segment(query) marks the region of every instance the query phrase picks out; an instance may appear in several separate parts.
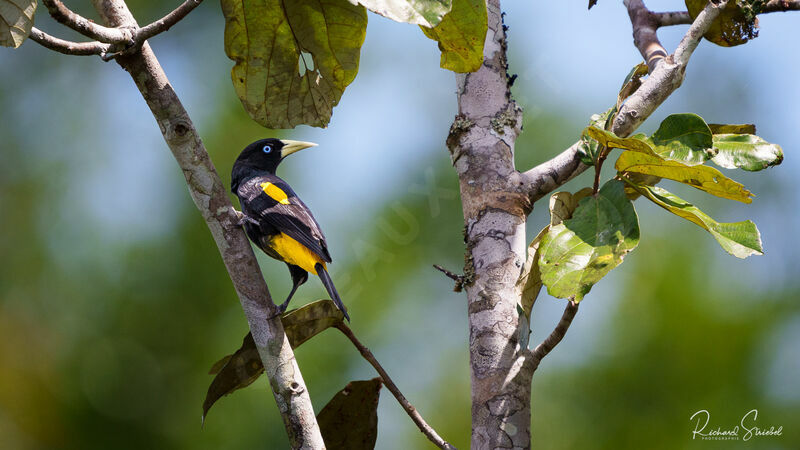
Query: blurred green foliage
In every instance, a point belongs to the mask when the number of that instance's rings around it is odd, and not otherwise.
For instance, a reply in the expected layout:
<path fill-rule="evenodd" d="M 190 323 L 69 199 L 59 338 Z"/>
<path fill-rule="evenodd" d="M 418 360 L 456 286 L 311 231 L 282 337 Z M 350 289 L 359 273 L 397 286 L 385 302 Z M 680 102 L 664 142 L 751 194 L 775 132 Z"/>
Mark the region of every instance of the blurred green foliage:
<path fill-rule="evenodd" d="M 16 53 L 0 52 L 0 112 L 0 334 L 0 449 L 287 448 L 283 426 L 264 380 L 219 401 L 201 429 L 200 416 L 211 364 L 240 345 L 247 326 L 214 244 L 150 118 L 135 93 L 112 90 L 132 83 L 118 67 L 93 60 L 55 56 L 27 43 Z M 587 297 L 566 339 L 540 366 L 533 382 L 533 435 L 536 448 L 733 448 L 730 443 L 692 441 L 690 415 L 707 408 L 718 427 L 734 426 L 751 408 L 759 408 L 759 424 L 784 425 L 784 436 L 748 442 L 750 448 L 800 448 L 800 394 L 797 341 L 800 335 L 800 286 L 793 266 L 797 241 L 779 232 L 798 220 L 785 184 L 771 176 L 788 167 L 782 167 L 743 181 L 756 187 L 755 219 L 763 229 L 766 255 L 741 262 L 725 255 L 703 231 L 638 200 L 642 232 L 640 247 Z M 328 235 L 334 260 L 330 270 L 353 316 L 352 329 L 386 367 L 404 393 L 441 435 L 461 449 L 469 446 L 469 379 L 465 296 L 451 292 L 452 282 L 430 267 L 434 262 L 456 271 L 463 265 L 462 221 L 456 179 L 443 146 L 446 127 L 424 136 L 424 147 L 413 152 L 401 142 L 392 151 L 406 151 L 401 180 L 385 189 L 351 180 L 323 180 L 339 196 L 300 191 L 313 210 L 324 211 L 326 202 L 346 205 L 346 211 L 320 220 Z M 231 164 L 241 148 L 258 137 L 289 135 L 261 129 L 245 115 L 230 86 L 221 41 L 222 23 L 216 8 L 203 8 L 192 14 L 196 27 L 178 26 L 162 39 L 176 42 L 156 49 L 198 124 L 223 180 L 228 181 Z M 341 334 L 329 329 L 297 349 L 299 364 L 318 410 L 351 380 L 373 378 L 375 373 Z M 527 110 L 525 130 L 517 146 L 519 168 L 542 161 L 576 140 L 592 106 L 579 105 L 580 114 L 538 109 L 537 80 L 527 80 L 519 97 Z M 379 408 L 378 449 L 430 448 L 429 444 L 385 390 Z M 219 56 L 209 63 L 225 83 L 195 86 L 181 51 L 192 53 L 203 46 L 185 45 L 198 36 L 206 36 Z M 540 341 L 556 323 L 564 303 L 543 295 L 534 306 L 533 343 Z M 285 266 L 261 255 L 260 260 L 273 294 L 279 298 L 290 288 Z M 319 154 L 288 162 L 280 174 L 300 186 L 328 175 L 301 169 Z M 160 2 L 130 1 L 141 22 L 164 13 Z M 722 202 L 710 204 L 708 213 L 727 220 L 752 214 Z M 322 297 L 324 290 L 314 278 L 298 292 L 292 306 Z M 335 118 L 331 128 L 352 126 L 352 137 L 377 141 L 386 129 L 363 130 Z M 545 203 L 538 203 L 528 230 L 530 238 L 547 222 Z M 108 130 L 98 130 L 94 124 L 107 114 L 125 118 Z M 372 188 L 381 193 L 370 205 L 351 201 Z M 378 69 L 375 59 L 363 58 L 361 79 Z M 573 192 L 591 183 L 588 174 L 563 187 Z M 130 154 L 150 165 L 124 168 Z M 327 170 L 342 170 L 355 161 L 342 158 Z M 769 136 L 788 152 L 798 144 Z M 147 134 L 139 137 L 133 115 L 139 115 Z M 350 90 L 376 88 L 357 78 Z M 402 118 L 420 115 L 419 109 L 403 109 Z M 735 122 L 736 118 L 706 116 L 709 120 Z M 136 192 L 150 192 L 143 202 L 136 200 Z M 612 102 L 619 75 L 608 90 Z M 726 98 L 728 107 L 737 108 L 737 98 Z M 27 65 L 12 72 L 5 63 Z M 430 59 L 434 68 L 439 57 L 434 48 Z M 95 108 L 78 109 L 82 99 Z M 94 184 L 97 170 L 107 175 Z"/>

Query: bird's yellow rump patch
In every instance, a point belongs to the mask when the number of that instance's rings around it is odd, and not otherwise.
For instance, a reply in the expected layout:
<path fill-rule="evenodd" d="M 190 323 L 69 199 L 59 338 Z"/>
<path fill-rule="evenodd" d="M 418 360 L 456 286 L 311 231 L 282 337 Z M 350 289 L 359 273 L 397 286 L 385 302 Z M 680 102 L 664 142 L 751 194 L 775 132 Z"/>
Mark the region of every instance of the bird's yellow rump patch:
<path fill-rule="evenodd" d="M 325 268 L 325 263 L 321 258 L 308 248 L 291 237 L 283 233 L 280 233 L 271 239 L 271 248 L 280 255 L 284 262 L 301 267 L 303 269 L 317 276 L 315 265 L 320 262 Z"/>
<path fill-rule="evenodd" d="M 260 186 L 265 193 L 271 198 L 279 203 L 287 205 L 290 204 L 287 194 L 281 189 L 277 186 L 270 182 L 260 183 Z"/>

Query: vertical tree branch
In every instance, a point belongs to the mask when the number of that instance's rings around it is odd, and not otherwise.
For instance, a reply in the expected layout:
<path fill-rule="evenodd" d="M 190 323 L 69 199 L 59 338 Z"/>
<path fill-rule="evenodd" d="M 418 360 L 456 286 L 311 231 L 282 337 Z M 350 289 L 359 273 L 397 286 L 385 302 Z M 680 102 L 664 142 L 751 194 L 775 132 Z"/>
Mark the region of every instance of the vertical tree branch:
<path fill-rule="evenodd" d="M 459 180 L 466 235 L 468 261 L 464 276 L 475 281 L 466 285 L 470 334 L 470 351 L 472 411 L 472 449 L 526 448 L 530 446 L 530 402 L 531 364 L 524 364 L 528 353 L 526 346 L 529 327 L 526 317 L 516 309 L 522 292 L 516 285 L 525 259 L 525 223 L 530 207 L 527 194 L 520 193 L 515 182 L 516 174 L 513 159 L 514 144 L 521 128 L 522 112 L 511 98 L 506 58 L 506 40 L 499 0 L 488 0 L 488 30 L 485 41 L 483 63 L 477 72 L 457 76 L 458 114 L 451 128 L 448 145 Z"/>
<path fill-rule="evenodd" d="M 307 389 L 282 325 L 277 309 L 273 303 L 249 242 L 240 226 L 227 195 L 227 190 L 220 179 L 191 121 L 149 45 L 145 43 L 139 51 L 132 54 L 119 56 L 116 61 L 129 72 L 151 110 L 168 145 L 183 172 L 193 199 L 210 229 L 240 300 L 261 358 L 293 448 L 322 449 L 324 445 Z M 132 28 L 138 26 L 123 0 L 94 0 L 94 4 L 107 26 Z"/>

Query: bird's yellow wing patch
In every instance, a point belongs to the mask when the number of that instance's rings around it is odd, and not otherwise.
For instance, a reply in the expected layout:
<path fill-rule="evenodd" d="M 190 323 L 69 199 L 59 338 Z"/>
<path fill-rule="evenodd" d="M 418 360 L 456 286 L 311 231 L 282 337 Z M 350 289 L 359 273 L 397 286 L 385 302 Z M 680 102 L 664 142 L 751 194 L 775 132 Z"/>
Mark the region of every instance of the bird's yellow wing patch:
<path fill-rule="evenodd" d="M 271 198 L 279 203 L 287 205 L 290 204 L 287 194 L 280 188 L 274 184 L 270 182 L 260 183 L 260 186 L 265 193 Z"/>
<path fill-rule="evenodd" d="M 302 269 L 315 275 L 318 275 L 315 266 L 317 263 L 321 263 L 325 268 L 325 263 L 318 255 L 296 240 L 284 233 L 280 233 L 271 239 L 270 247 L 281 256 L 284 262 L 301 267 Z"/>

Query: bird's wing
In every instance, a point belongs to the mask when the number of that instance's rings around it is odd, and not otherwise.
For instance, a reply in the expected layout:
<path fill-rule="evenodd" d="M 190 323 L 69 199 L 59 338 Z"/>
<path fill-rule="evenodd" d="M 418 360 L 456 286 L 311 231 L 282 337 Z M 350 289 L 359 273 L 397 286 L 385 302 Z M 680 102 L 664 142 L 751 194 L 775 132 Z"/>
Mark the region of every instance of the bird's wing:
<path fill-rule="evenodd" d="M 273 227 L 291 237 L 305 246 L 326 262 L 332 262 L 327 246 L 323 232 L 309 209 L 297 196 L 288 184 L 275 175 L 265 175 L 252 178 L 241 184 L 237 190 L 244 213 L 257 221 L 261 222 L 269 228 Z"/>

